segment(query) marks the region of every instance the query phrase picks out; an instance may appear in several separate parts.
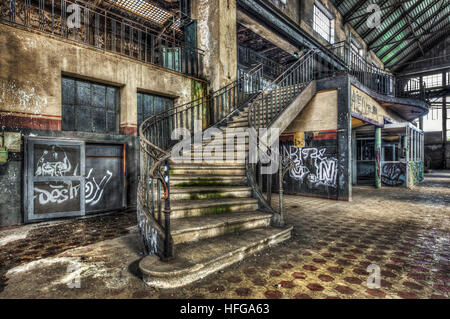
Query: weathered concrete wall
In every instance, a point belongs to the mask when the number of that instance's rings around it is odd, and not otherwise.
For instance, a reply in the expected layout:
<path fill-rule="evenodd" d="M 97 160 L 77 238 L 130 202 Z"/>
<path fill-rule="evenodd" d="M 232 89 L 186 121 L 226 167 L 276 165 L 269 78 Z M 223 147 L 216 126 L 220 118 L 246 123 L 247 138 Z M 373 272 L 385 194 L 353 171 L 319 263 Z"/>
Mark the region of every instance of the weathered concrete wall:
<path fill-rule="evenodd" d="M 180 74 L 117 55 L 35 32 L 0 24 L 0 124 L 7 131 L 17 131 L 25 135 L 32 135 L 51 137 L 68 137 L 79 140 L 92 141 L 107 141 L 123 142 L 127 145 L 126 160 L 127 203 L 129 207 L 135 206 L 139 162 L 139 149 L 136 135 L 137 129 L 137 91 L 148 92 L 168 96 L 176 99 L 175 104 L 186 103 L 203 92 L 203 86 L 196 81 Z M 102 134 L 61 131 L 61 78 L 65 75 L 120 87 L 120 134 Z M 23 222 L 23 148 L 21 153 L 9 153 L 9 162 L 0 166 L 0 226 L 16 225 Z"/>
<path fill-rule="evenodd" d="M 283 133 L 285 134 L 289 134 L 297 132 L 327 130 L 337 130 L 337 89 L 327 91 L 317 92 L 315 96 L 293 121 Z"/>
<path fill-rule="evenodd" d="M 283 188 L 286 194 L 297 194 L 332 199 L 338 199 L 338 176 L 337 131 L 332 132 L 304 132 L 304 140 L 303 147 L 296 147 L 293 135 L 285 135 L 281 138 L 280 147 L 282 154 L 291 158 L 295 163 L 295 168 L 291 170 L 285 175 Z"/>
<path fill-rule="evenodd" d="M 135 134 L 137 129 L 137 94 L 139 90 L 168 96 L 176 99 L 176 104 L 187 103 L 191 97 L 191 84 L 193 80 L 180 74 L 110 53 L 65 41 L 48 36 L 0 24 L 0 110 L 3 120 L 1 124 L 5 126 L 5 119 L 21 117 L 34 118 L 36 123 L 30 121 L 22 127 L 45 129 L 61 129 L 61 75 L 68 75 L 121 87 L 120 94 L 120 125 L 123 133 Z"/>
<path fill-rule="evenodd" d="M 198 47 L 205 51 L 204 60 L 204 73 L 209 81 L 210 87 L 213 91 L 217 90 L 236 79 L 237 71 L 237 54 L 236 31 L 236 0 L 198 0 L 192 2 L 192 18 L 197 20 L 197 33 Z"/>
<path fill-rule="evenodd" d="M 285 192 L 341 200 L 351 200 L 352 196 L 351 181 L 351 145 L 350 102 L 350 89 L 351 81 L 348 76 L 317 81 L 316 86 L 318 92 L 292 124 L 284 132 L 280 139 L 282 152 L 296 162 L 295 168 L 286 175 L 285 180 L 287 184 Z M 295 133 L 303 132 L 299 143 Z M 325 115 L 326 111 L 330 114 Z"/>

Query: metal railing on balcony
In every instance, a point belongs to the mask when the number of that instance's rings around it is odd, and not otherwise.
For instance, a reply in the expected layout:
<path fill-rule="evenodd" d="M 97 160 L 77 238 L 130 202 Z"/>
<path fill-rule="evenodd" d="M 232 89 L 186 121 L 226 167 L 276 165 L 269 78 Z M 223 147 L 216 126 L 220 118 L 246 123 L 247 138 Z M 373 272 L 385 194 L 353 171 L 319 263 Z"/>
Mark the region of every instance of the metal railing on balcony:
<path fill-rule="evenodd" d="M 72 41 L 148 63 L 198 78 L 202 76 L 202 69 L 203 51 L 196 48 L 178 39 L 146 26 L 112 12 L 83 1 L 63 0 L 5 0 L 0 3 L 0 22 L 17 25 L 36 30 Z"/>
<path fill-rule="evenodd" d="M 348 41 L 342 41 L 327 47 L 325 52 L 320 52 L 319 56 L 325 54 L 332 55 L 340 60 L 345 66 L 347 73 L 352 75 L 361 83 L 373 91 L 381 94 L 395 97 L 420 99 L 426 101 L 427 97 L 425 94 L 424 86 L 421 86 L 419 82 L 410 84 L 406 83 L 404 78 L 397 78 L 390 73 L 369 62 L 357 51 L 352 47 Z M 407 87 L 409 85 L 414 85 L 413 89 Z"/>

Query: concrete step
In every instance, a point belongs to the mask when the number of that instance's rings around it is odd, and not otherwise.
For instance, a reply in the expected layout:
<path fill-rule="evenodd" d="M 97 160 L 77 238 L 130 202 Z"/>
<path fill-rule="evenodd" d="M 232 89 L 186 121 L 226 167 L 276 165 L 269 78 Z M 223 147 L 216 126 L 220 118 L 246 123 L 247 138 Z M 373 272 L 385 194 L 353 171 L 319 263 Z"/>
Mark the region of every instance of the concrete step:
<path fill-rule="evenodd" d="M 247 185 L 247 180 L 246 176 L 238 175 L 226 175 L 220 176 L 200 175 L 188 175 L 174 175 L 170 177 L 170 187 L 205 187 L 228 186 L 240 186 Z"/>
<path fill-rule="evenodd" d="M 247 186 L 210 186 L 206 187 L 171 187 L 171 200 L 191 200 L 210 199 L 233 198 L 246 198 L 252 196 L 252 191 L 251 187 Z"/>
<path fill-rule="evenodd" d="M 288 226 L 284 228 L 265 227 L 250 230 L 240 233 L 228 234 L 218 237 L 211 238 L 196 242 L 186 243 L 175 246 L 175 258 L 166 262 L 161 261 L 159 257 L 155 255 L 146 256 L 139 262 L 139 268 L 143 276 L 144 282 L 151 287 L 166 288 L 174 288 L 186 285 L 203 278 L 213 273 L 233 264 L 266 248 L 287 240 L 291 237 L 292 226 Z"/>
<path fill-rule="evenodd" d="M 171 207 L 172 211 L 171 215 L 171 219 L 199 216 L 215 216 L 235 212 L 254 211 L 258 209 L 258 203 L 257 199 L 251 198 L 225 198 L 220 200 L 215 199 L 209 200 L 189 200 L 171 201 Z"/>
<path fill-rule="evenodd" d="M 245 164 L 245 159 L 247 155 L 247 152 L 244 153 L 243 151 L 238 154 L 238 158 L 236 153 L 234 153 L 234 158 L 230 159 L 227 159 L 225 152 L 223 152 L 222 156 L 217 155 L 217 157 L 213 154 L 210 156 L 202 156 L 201 159 L 201 163 L 205 164 L 206 165 L 220 165 L 224 164 L 226 165 Z M 190 154 L 192 155 L 188 158 L 183 160 L 181 158 L 180 160 L 172 159 L 172 163 L 177 164 L 190 164 L 197 163 L 193 153 Z"/>
<path fill-rule="evenodd" d="M 270 225 L 271 214 L 255 211 L 250 212 L 243 212 L 224 214 L 217 216 L 205 216 L 176 219 L 172 220 L 171 225 L 171 234 L 175 245 L 178 244 L 197 241 L 207 238 L 217 237 L 225 234 L 241 232 L 247 230 L 265 227 Z"/>
<path fill-rule="evenodd" d="M 170 173 L 172 176 L 175 175 L 195 174 L 196 175 L 245 175 L 245 167 L 243 164 L 225 165 L 227 164 L 219 165 L 205 164 L 204 162 L 198 164 L 194 163 L 190 164 L 186 164 L 174 163 L 170 168 Z"/>

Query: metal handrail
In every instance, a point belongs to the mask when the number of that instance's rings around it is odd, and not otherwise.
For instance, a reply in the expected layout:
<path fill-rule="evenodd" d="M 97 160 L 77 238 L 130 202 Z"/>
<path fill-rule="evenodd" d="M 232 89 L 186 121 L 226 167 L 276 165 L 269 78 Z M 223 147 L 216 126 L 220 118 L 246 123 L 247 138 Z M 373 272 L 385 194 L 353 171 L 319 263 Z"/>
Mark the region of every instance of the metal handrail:
<path fill-rule="evenodd" d="M 303 90 L 314 78 L 314 60 L 317 50 L 313 49 L 307 52 L 289 67 L 268 86 L 255 97 L 254 103 L 250 105 L 248 113 L 248 124 L 251 132 L 256 135 L 255 139 L 257 151 L 257 155 L 262 155 L 270 158 L 275 155 L 271 164 L 278 165 L 279 187 L 279 210 L 277 211 L 271 206 L 272 184 L 272 174 L 266 174 L 266 195 L 264 195 L 264 188 L 261 171 L 263 166 L 261 158 L 254 163 L 250 163 L 250 153 L 246 160 L 246 169 L 249 182 L 259 202 L 260 207 L 266 211 L 272 213 L 272 225 L 279 227 L 284 226 L 283 195 L 283 178 L 287 172 L 295 167 L 295 162 L 290 158 L 279 152 L 274 152 L 264 141 L 259 132 L 260 128 L 269 128 L 278 115 L 284 111 L 285 107 L 291 103 L 292 99 L 299 95 Z M 304 74 L 300 74 L 303 70 L 308 71 Z M 289 87 L 294 87 L 288 92 Z M 270 109 L 268 104 L 270 99 Z M 289 93 L 289 99 L 286 97 Z M 301 68 L 306 65 L 305 69 Z"/>

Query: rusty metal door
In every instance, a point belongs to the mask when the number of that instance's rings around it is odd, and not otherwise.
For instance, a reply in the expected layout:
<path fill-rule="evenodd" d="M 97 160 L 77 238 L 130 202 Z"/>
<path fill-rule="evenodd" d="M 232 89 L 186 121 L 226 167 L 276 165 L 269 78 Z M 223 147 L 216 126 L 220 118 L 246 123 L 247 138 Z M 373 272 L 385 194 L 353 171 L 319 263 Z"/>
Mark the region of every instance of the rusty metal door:
<path fill-rule="evenodd" d="M 25 222 L 63 217 L 78 216 L 85 215 L 85 143 L 81 141 L 76 141 L 60 139 L 54 139 L 26 137 L 25 142 L 24 201 L 25 212 L 24 217 Z"/>

